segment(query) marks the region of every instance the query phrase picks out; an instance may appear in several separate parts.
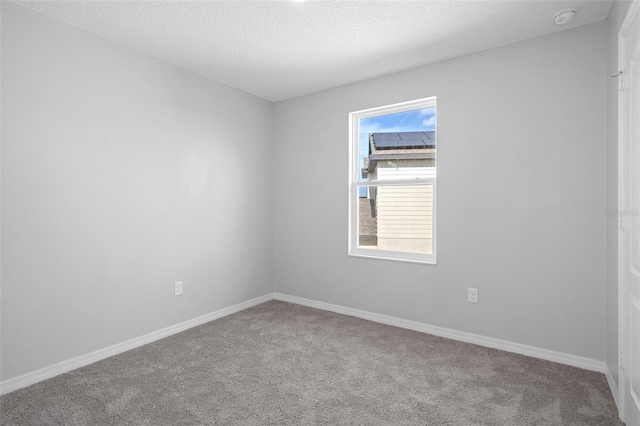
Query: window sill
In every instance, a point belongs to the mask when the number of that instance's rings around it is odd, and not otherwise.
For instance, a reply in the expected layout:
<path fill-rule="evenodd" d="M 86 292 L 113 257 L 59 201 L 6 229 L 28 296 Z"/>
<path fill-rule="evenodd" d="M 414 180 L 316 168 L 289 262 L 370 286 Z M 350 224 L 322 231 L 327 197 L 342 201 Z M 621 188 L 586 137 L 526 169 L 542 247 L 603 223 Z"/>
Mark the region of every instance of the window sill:
<path fill-rule="evenodd" d="M 347 254 L 351 257 L 365 258 L 370 259 L 392 261 L 408 263 L 414 263 L 426 265 L 436 266 L 437 264 L 435 256 L 412 254 L 413 255 L 402 254 L 400 255 L 396 252 L 381 252 L 371 253 L 368 251 L 358 250 Z"/>

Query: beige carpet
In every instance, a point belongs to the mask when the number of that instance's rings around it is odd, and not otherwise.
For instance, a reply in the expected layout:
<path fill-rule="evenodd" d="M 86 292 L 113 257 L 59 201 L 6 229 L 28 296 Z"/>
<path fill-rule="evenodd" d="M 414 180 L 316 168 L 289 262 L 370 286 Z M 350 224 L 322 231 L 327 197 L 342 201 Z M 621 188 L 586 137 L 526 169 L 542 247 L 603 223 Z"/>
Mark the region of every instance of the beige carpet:
<path fill-rule="evenodd" d="M 277 301 L 272 301 L 0 397 L 0 424 L 5 425 L 378 425 L 622 425 L 617 419 L 615 406 L 603 375 L 563 365 L 383 325 L 355 318 Z"/>

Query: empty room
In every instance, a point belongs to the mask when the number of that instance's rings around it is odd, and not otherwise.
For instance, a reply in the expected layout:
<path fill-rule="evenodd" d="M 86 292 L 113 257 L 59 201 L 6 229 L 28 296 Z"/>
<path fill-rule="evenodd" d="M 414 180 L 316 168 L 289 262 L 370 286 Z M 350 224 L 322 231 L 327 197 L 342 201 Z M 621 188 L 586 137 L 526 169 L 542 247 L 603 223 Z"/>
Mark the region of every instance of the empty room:
<path fill-rule="evenodd" d="M 640 1 L 595 0 L 411 1 L 4 1 L 0 2 L 0 208 L 0 425 L 640 425 L 640 67 Z"/>

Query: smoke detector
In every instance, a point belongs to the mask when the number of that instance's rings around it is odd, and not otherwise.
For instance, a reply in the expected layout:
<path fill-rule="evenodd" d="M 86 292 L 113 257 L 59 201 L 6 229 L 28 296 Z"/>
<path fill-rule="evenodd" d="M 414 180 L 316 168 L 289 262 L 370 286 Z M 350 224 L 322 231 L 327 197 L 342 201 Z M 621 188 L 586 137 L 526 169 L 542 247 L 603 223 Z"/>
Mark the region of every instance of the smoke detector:
<path fill-rule="evenodd" d="M 576 10 L 572 9 L 565 9 L 556 13 L 553 18 L 555 24 L 560 25 L 564 25 L 572 21 L 576 14 Z"/>

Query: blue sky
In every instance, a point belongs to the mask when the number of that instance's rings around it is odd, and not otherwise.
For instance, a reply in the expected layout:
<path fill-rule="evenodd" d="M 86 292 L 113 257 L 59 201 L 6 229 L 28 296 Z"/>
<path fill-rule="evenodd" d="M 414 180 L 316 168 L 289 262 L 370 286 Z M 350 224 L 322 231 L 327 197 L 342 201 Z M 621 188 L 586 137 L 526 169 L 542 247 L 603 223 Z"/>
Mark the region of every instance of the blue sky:
<path fill-rule="evenodd" d="M 368 156 L 369 133 L 419 131 L 426 131 L 435 130 L 436 120 L 436 107 L 430 107 L 430 108 L 415 110 L 399 113 L 373 117 L 365 119 L 361 119 L 359 125 L 359 160 L 360 168 L 363 168 L 363 159 Z"/>

